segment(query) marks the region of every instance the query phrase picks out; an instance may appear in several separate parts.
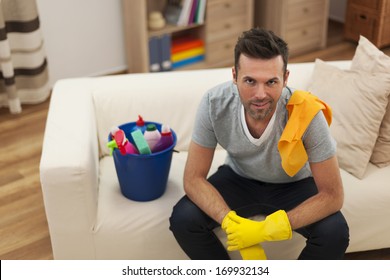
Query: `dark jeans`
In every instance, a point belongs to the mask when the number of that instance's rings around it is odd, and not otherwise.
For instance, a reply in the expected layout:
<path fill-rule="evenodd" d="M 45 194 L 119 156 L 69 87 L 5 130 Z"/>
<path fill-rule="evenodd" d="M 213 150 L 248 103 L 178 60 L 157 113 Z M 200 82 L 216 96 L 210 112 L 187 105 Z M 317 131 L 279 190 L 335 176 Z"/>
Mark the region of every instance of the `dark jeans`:
<path fill-rule="evenodd" d="M 244 178 L 238 175 L 228 166 L 222 166 L 208 180 L 221 194 L 231 209 L 235 210 L 237 214 L 246 217 L 258 214 L 268 215 L 280 209 L 288 211 L 318 192 L 314 181 L 311 177 L 296 182 L 285 184 L 272 184 Z M 185 195 L 174 207 L 170 220 L 170 228 L 180 246 L 191 259 L 230 259 L 224 247 L 214 233 L 213 229 L 220 225 L 208 216 Z M 349 229 L 346 221 L 341 212 L 337 212 L 311 225 L 295 230 L 307 239 L 306 245 L 298 259 L 342 259 L 349 244 Z"/>

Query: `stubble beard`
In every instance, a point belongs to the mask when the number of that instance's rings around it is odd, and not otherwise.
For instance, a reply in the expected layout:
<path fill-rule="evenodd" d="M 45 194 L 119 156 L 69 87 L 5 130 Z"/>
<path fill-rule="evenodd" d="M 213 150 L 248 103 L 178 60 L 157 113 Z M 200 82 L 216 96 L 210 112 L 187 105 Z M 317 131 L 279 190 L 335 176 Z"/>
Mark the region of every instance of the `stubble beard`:
<path fill-rule="evenodd" d="M 251 117 L 255 120 L 262 121 L 269 117 L 273 110 L 274 106 L 273 107 L 274 102 L 275 101 L 271 100 L 268 108 L 264 109 L 259 109 L 253 110 L 251 107 L 251 102 L 248 102 L 245 107 L 246 110 Z"/>

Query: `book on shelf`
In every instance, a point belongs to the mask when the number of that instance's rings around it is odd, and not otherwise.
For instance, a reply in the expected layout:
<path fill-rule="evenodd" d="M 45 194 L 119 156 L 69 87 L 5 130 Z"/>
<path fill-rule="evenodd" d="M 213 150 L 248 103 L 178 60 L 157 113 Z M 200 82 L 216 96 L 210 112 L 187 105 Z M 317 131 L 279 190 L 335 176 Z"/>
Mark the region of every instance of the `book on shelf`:
<path fill-rule="evenodd" d="M 150 37 L 149 40 L 148 44 L 149 46 L 149 71 L 152 72 L 158 72 L 161 70 L 160 63 L 161 58 L 159 50 L 159 38 L 157 37 Z"/>
<path fill-rule="evenodd" d="M 197 11 L 195 19 L 195 22 L 198 24 L 203 24 L 204 22 L 205 15 L 206 3 L 207 0 L 199 0 L 198 4 Z"/>
<path fill-rule="evenodd" d="M 171 38 L 170 34 L 164 34 L 160 36 L 154 36 L 149 39 L 149 71 L 152 72 L 168 71 L 172 69 L 171 56 Z"/>
<path fill-rule="evenodd" d="M 153 36 L 149 38 L 149 72 L 156 72 L 167 71 L 190 65 L 204 60 L 205 58 L 205 49 L 203 40 L 188 36 L 172 39 L 170 33 L 157 36 Z"/>
<path fill-rule="evenodd" d="M 175 24 L 179 26 L 185 26 L 190 25 L 195 23 L 200 24 L 204 23 L 206 4 L 207 0 L 181 0 L 181 6 L 179 6 L 169 3 L 169 0 L 165 12 L 165 16 L 170 24 Z"/>
<path fill-rule="evenodd" d="M 163 71 L 168 71 L 172 69 L 171 54 L 171 38 L 170 34 L 163 34 L 160 38 L 160 42 L 161 60 L 160 64 L 162 72 Z"/>
<path fill-rule="evenodd" d="M 196 56 L 203 55 L 205 54 L 205 50 L 204 47 L 195 47 L 197 48 L 192 48 L 187 50 L 175 53 L 171 55 L 171 60 L 173 63 L 190 58 Z"/>
<path fill-rule="evenodd" d="M 172 39 L 171 56 L 172 68 L 175 69 L 195 63 L 202 61 L 205 57 L 205 51 L 204 44 L 202 40 L 198 38 L 186 37 L 179 38 Z"/>
<path fill-rule="evenodd" d="M 193 48 L 205 46 L 203 40 L 197 38 L 187 37 L 182 37 L 180 38 L 174 38 L 176 39 L 172 40 L 171 53 L 174 54 L 183 51 Z"/>
<path fill-rule="evenodd" d="M 185 26 L 188 25 L 189 20 L 192 7 L 192 1 L 194 0 L 183 0 L 182 3 L 182 7 L 177 24 L 177 25 L 181 26 Z"/>
<path fill-rule="evenodd" d="M 188 21 L 188 25 L 193 24 L 191 23 L 195 23 L 196 14 L 197 10 L 198 0 L 192 0 L 192 4 L 190 14 Z"/>
<path fill-rule="evenodd" d="M 203 56 L 205 55 L 201 55 L 197 56 L 191 57 L 187 59 L 186 59 L 176 62 L 172 63 L 172 68 L 175 69 L 186 66 L 199 62 L 203 61 L 205 57 Z"/>

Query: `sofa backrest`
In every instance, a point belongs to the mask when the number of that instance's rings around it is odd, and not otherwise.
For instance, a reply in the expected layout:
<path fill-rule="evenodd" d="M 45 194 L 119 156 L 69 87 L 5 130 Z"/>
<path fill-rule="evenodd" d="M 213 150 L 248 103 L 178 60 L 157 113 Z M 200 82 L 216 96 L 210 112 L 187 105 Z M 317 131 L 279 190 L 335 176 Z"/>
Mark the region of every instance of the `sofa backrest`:
<path fill-rule="evenodd" d="M 131 74 L 96 78 L 92 93 L 97 123 L 100 155 L 108 155 L 109 151 L 106 146 L 109 133 L 112 127 L 135 121 L 140 114 L 146 121 L 150 121 L 168 124 L 175 132 L 177 136 L 177 144 L 175 149 L 180 151 L 187 150 L 190 142 L 196 111 L 201 98 L 207 90 L 218 84 L 232 79 L 231 68 L 221 68 L 219 69 L 210 69 L 153 73 Z M 308 84 L 314 67 L 314 63 L 298 63 L 287 65 L 290 72 L 288 85 L 297 89 L 307 89 Z M 350 61 L 332 63 L 343 68 L 349 67 Z"/>
<path fill-rule="evenodd" d="M 176 150 L 187 150 L 190 142 L 196 111 L 201 98 L 206 91 L 217 84 L 224 82 L 232 78 L 231 68 L 223 68 L 217 69 L 182 71 L 139 74 L 130 74 L 100 78 L 92 93 L 98 130 L 98 136 L 101 155 L 106 155 L 110 152 L 106 146 L 109 133 L 112 127 L 126 123 L 136 121 L 140 114 L 145 120 L 167 124 L 175 131 L 177 138 Z"/>
<path fill-rule="evenodd" d="M 312 76 L 315 64 L 314 62 L 307 62 L 305 63 L 294 63 L 288 64 L 288 69 L 290 73 L 288 81 L 288 86 L 297 89 L 303 90 L 307 90 Z M 342 60 L 340 61 L 326 61 L 331 65 L 333 65 L 341 69 L 350 69 L 351 60 Z"/>

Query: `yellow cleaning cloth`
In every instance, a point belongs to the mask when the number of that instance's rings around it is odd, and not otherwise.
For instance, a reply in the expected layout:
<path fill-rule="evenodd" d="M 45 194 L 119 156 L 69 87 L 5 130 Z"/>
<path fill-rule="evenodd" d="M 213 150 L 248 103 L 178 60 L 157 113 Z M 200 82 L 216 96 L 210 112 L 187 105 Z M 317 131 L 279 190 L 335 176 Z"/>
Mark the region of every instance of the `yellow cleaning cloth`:
<path fill-rule="evenodd" d="M 302 137 L 307 128 L 316 114 L 322 109 L 328 124 L 330 126 L 332 119 L 332 112 L 330 106 L 328 105 L 317 97 L 309 92 L 298 90 L 294 91 L 286 107 L 288 111 L 288 121 L 278 143 L 278 148 L 282 162 L 282 167 L 289 176 L 294 176 L 304 165 L 308 159 L 308 157 L 302 141 Z"/>

